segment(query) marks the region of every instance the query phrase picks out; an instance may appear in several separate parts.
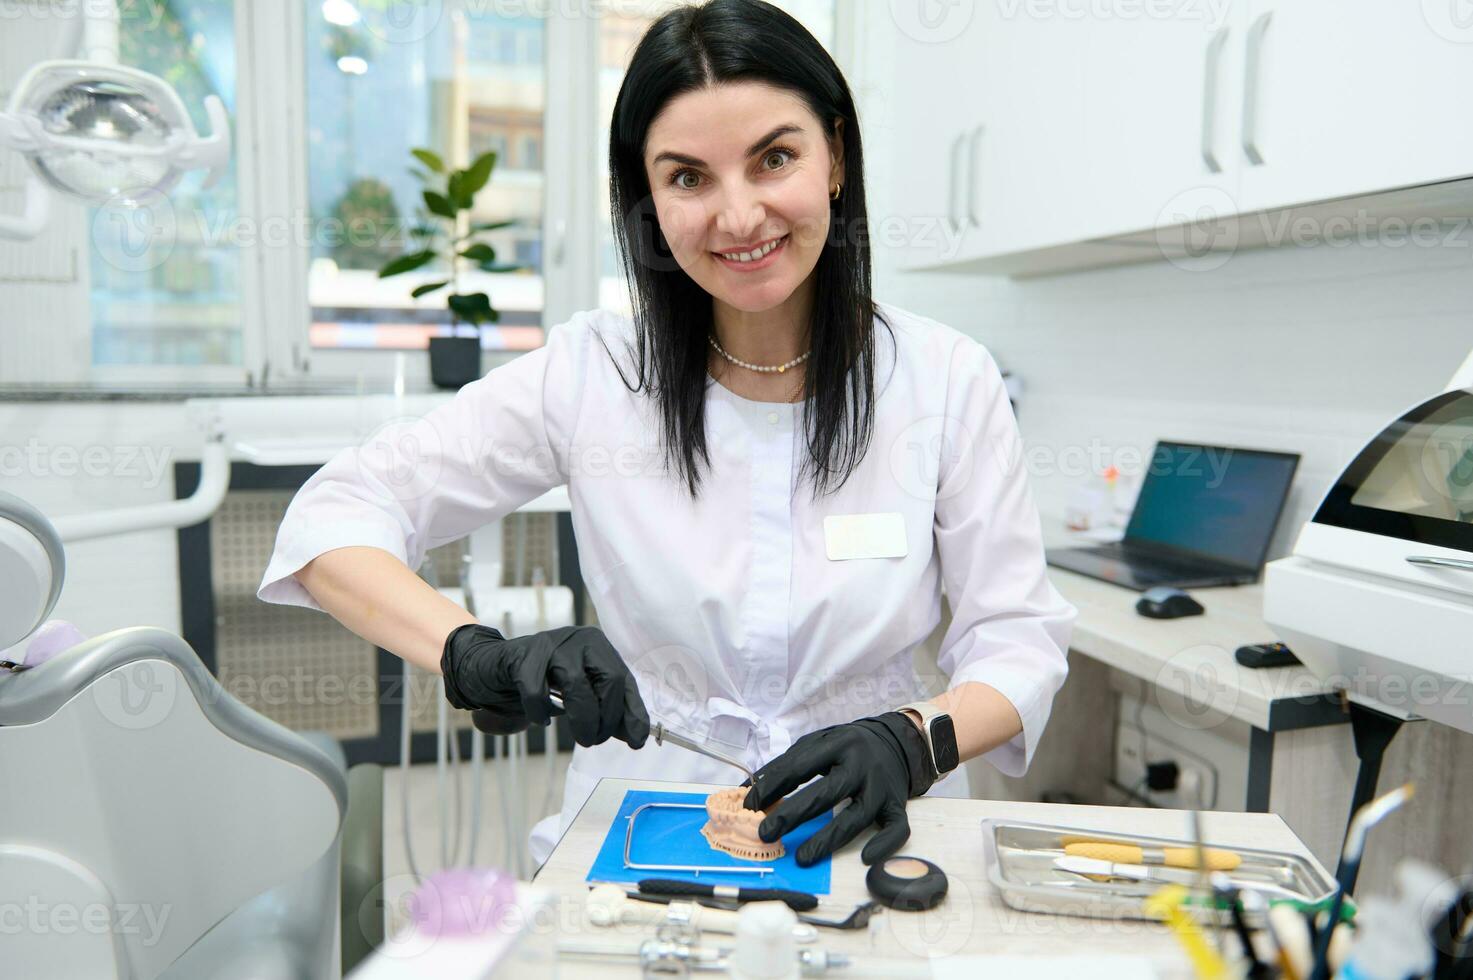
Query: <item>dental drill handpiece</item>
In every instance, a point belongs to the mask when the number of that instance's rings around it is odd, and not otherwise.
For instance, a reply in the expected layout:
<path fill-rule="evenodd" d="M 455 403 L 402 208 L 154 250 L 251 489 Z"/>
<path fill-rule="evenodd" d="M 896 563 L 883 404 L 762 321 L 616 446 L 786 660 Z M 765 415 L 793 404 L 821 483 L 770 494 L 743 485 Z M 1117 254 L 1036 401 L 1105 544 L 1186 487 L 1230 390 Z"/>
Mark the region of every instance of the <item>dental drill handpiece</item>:
<path fill-rule="evenodd" d="M 669 730 L 663 724 L 657 722 L 651 726 L 651 736 L 657 745 L 667 742 L 732 766 L 743 772 L 749 782 L 754 774 L 745 764 L 730 756 L 691 738 Z M 559 711 L 565 708 L 560 692 L 555 689 L 549 689 L 549 700 Z"/>

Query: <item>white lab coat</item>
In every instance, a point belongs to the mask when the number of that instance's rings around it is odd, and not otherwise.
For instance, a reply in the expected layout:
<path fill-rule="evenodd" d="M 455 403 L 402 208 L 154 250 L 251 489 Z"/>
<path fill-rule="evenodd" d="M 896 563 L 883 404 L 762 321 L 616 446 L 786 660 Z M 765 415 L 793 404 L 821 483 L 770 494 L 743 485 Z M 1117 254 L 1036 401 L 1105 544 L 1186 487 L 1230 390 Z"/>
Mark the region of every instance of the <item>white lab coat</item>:
<path fill-rule="evenodd" d="M 320 553 L 352 544 L 380 547 L 417 569 L 427 550 L 458 538 L 566 482 L 582 572 L 604 633 L 631 666 L 653 720 L 721 746 L 756 768 L 780 754 L 803 732 L 895 708 L 932 690 L 976 680 L 996 688 L 1018 709 L 1024 731 L 985 757 L 1002 772 L 1016 776 L 1026 770 L 1066 671 L 1066 651 L 1075 611 L 1047 579 L 1037 510 L 1030 496 L 1016 422 L 996 363 L 981 343 L 939 323 L 881 303 L 895 334 L 876 322 L 875 430 L 863 461 L 838 493 L 815 501 L 795 480 L 804 450 L 800 405 L 748 401 L 708 377 L 706 419 L 711 463 L 697 501 L 663 468 L 656 407 L 621 381 L 610 351 L 632 384 L 636 377 L 624 345 L 634 338 L 631 318 L 605 309 L 585 311 L 550 329 L 545 346 L 495 369 L 392 438 L 337 454 L 302 486 L 284 517 L 258 596 L 264 601 L 320 608 L 291 575 Z M 737 770 L 668 744 L 636 750 L 613 740 L 574 750 L 560 813 L 534 827 L 531 853 L 540 864 L 603 775 L 736 783 Z M 905 555 L 828 560 L 824 517 L 898 512 L 904 521 Z M 939 622 L 942 582 L 954 613 L 937 658 L 944 677 L 918 678 L 912 656 Z M 939 795 L 967 795 L 964 769 L 932 787 Z"/>

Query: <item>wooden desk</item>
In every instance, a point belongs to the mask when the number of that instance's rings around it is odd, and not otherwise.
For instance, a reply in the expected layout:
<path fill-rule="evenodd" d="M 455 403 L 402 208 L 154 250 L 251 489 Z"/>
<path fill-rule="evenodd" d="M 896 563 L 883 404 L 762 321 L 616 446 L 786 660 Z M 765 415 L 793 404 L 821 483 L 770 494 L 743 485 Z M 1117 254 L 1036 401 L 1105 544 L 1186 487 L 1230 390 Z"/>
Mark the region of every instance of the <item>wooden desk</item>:
<path fill-rule="evenodd" d="M 820 943 L 830 950 L 847 953 L 861 963 L 856 976 L 882 976 L 883 959 L 917 964 L 926 958 L 965 954 L 1149 956 L 1162 977 L 1188 977 L 1192 974 L 1175 940 L 1159 924 L 1141 921 L 1109 921 L 1020 912 L 1005 906 L 986 879 L 980 821 L 986 817 L 1065 824 L 1109 832 L 1129 832 L 1171 837 L 1189 837 L 1188 816 L 1182 811 L 932 798 L 920 798 L 907 805 L 912 834 L 903 851 L 927 858 L 942 867 L 951 882 L 947 899 L 940 907 L 925 913 L 883 912 L 875 932 L 820 929 Z M 628 789 L 709 792 L 720 786 L 607 778 L 601 781 L 536 877 L 536 884 L 557 894 L 562 928 L 569 937 L 596 939 L 601 931 L 583 925 L 579 914 L 588 871 Z M 1309 855 L 1309 851 L 1278 816 L 1272 814 L 1213 812 L 1204 816 L 1204 829 L 1211 845 L 1271 848 Z M 858 858 L 868 831 L 834 856 L 831 895 L 822 898 L 818 913 L 840 918 L 869 897 L 863 882 L 865 867 Z M 559 961 L 560 978 L 639 976 L 638 968 L 609 959 L 563 959 Z M 628 941 L 648 933 L 624 926 L 611 940 Z M 898 969 L 890 975 L 927 975 Z"/>
<path fill-rule="evenodd" d="M 1250 726 L 1246 809 L 1262 812 L 1270 809 L 1276 734 L 1348 722 L 1337 693 L 1302 666 L 1256 669 L 1241 667 L 1233 655 L 1240 645 L 1272 641 L 1276 636 L 1262 618 L 1263 590 L 1261 584 L 1188 590 L 1205 607 L 1202 615 L 1160 621 L 1141 616 L 1134 608 L 1140 592 L 1051 566 L 1048 575 L 1060 593 L 1080 610 L 1070 642 L 1071 649 L 1154 686 L 1155 699 L 1174 716 L 1196 727 L 1208 727 L 1230 718 Z M 1091 542 L 1068 531 L 1056 517 L 1043 518 L 1045 545 L 1050 548 L 1088 546 Z"/>

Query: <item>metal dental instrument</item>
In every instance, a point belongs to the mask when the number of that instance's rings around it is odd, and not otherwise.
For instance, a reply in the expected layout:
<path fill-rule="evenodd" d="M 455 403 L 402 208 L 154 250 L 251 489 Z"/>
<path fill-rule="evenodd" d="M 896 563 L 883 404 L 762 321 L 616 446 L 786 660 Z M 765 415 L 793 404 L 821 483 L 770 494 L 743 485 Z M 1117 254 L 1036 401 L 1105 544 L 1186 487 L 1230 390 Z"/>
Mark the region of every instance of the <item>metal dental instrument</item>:
<path fill-rule="evenodd" d="M 743 772 L 748 780 L 752 779 L 753 773 L 746 765 L 735 758 L 684 735 L 669 730 L 661 723 L 655 723 L 651 729 L 651 736 L 657 745 L 667 742 L 727 764 Z M 549 699 L 556 708 L 562 710 L 564 706 L 560 691 L 549 690 Z"/>
<path fill-rule="evenodd" d="M 771 866 L 752 866 L 654 864 L 636 863 L 630 858 L 637 818 L 643 811 L 651 809 L 685 809 L 705 811 L 705 804 L 693 803 L 657 802 L 645 803 L 635 808 L 627 818 L 623 855 L 623 866 L 627 870 L 688 872 L 698 877 L 701 872 L 735 874 L 755 874 L 762 878 L 775 871 Z"/>

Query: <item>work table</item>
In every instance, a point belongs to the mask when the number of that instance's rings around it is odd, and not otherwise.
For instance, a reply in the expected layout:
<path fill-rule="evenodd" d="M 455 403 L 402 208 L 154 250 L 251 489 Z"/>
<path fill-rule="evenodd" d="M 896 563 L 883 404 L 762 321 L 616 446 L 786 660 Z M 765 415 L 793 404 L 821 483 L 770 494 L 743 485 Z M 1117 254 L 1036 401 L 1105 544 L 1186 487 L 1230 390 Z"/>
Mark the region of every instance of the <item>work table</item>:
<path fill-rule="evenodd" d="M 1187 590 L 1204 606 L 1204 614 L 1163 621 L 1144 617 L 1134 611 L 1139 592 L 1049 565 L 1048 576 L 1060 593 L 1079 609 L 1069 645 L 1072 651 L 1146 684 L 1142 696 L 1163 709 L 1182 730 L 1227 730 L 1236 725 L 1244 730 L 1246 786 L 1243 799 L 1224 798 L 1217 805 L 1280 813 L 1321 859 L 1333 859 L 1343 838 L 1353 768 L 1348 768 L 1348 717 L 1337 691 L 1302 666 L 1253 669 L 1240 666 L 1233 657 L 1238 646 L 1277 639 L 1263 619 L 1263 585 L 1257 584 Z M 1070 532 L 1056 515 L 1044 515 L 1042 522 L 1046 548 L 1088 547 L 1092 536 Z"/>
<path fill-rule="evenodd" d="M 1204 606 L 1203 614 L 1168 620 L 1149 619 L 1134 611 L 1139 592 L 1049 565 L 1048 576 L 1060 593 L 1080 610 L 1070 641 L 1070 648 L 1134 676 L 1195 701 L 1194 711 L 1219 713 L 1268 732 L 1342 723 L 1346 719 L 1334 690 L 1302 666 L 1253 669 L 1238 665 L 1233 655 L 1239 646 L 1278 639 L 1263 619 L 1263 585 L 1257 584 L 1187 590 Z M 1084 547 L 1094 542 L 1067 530 L 1057 518 L 1043 518 L 1045 545 L 1050 548 Z"/>
<path fill-rule="evenodd" d="M 1118 922 L 1015 911 L 1004 903 L 987 879 L 980 822 L 987 818 L 1068 825 L 1098 831 L 1189 838 L 1189 816 L 1185 811 L 920 797 L 909 803 L 907 813 L 913 833 L 901 852 L 930 859 L 945 871 L 950 883 L 946 901 L 927 913 L 883 911 L 872 931 L 819 929 L 819 945 L 854 957 L 858 967 L 830 975 L 877 976 L 880 959 L 913 961 L 959 955 L 1080 956 L 1141 956 L 1150 958 L 1161 977 L 1187 977 L 1192 974 L 1175 938 L 1160 924 L 1136 920 Z M 606 778 L 600 782 L 533 881 L 557 896 L 560 924 L 579 923 L 569 937 L 596 939 L 600 934 L 575 914 L 589 885 L 584 879 L 628 789 L 644 789 L 709 793 L 720 786 Z M 1307 848 L 1278 816 L 1272 814 L 1214 812 L 1204 815 L 1203 826 L 1208 842 L 1215 846 L 1277 849 L 1310 856 Z M 868 831 L 833 857 L 831 895 L 822 897 L 817 915 L 840 919 L 869 898 L 864 882 L 865 867 L 858 856 Z M 563 978 L 639 976 L 634 961 L 560 958 L 558 975 Z M 607 931 L 612 941 L 644 935 L 626 927 Z"/>

